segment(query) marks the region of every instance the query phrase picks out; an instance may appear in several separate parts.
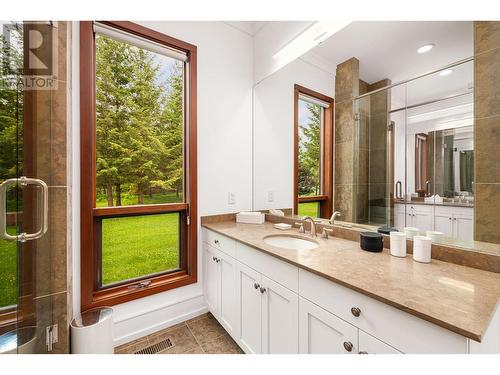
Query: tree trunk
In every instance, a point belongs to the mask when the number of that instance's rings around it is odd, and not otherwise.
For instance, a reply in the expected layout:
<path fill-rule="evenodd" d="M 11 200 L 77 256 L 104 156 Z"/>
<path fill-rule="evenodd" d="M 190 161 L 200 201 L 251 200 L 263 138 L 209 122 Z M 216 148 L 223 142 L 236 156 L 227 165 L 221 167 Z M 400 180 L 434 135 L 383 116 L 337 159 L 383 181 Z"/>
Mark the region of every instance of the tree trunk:
<path fill-rule="evenodd" d="M 138 191 L 138 204 L 141 205 L 142 205 L 144 201 L 143 197 L 143 193 L 140 189 L 140 191 Z"/>
<path fill-rule="evenodd" d="M 109 207 L 113 206 L 113 192 L 112 185 L 113 184 L 109 183 L 106 185 L 107 203 Z"/>
<path fill-rule="evenodd" d="M 121 198 L 121 184 L 117 184 L 115 185 L 116 193 L 116 206 L 120 206 L 122 205 Z"/>

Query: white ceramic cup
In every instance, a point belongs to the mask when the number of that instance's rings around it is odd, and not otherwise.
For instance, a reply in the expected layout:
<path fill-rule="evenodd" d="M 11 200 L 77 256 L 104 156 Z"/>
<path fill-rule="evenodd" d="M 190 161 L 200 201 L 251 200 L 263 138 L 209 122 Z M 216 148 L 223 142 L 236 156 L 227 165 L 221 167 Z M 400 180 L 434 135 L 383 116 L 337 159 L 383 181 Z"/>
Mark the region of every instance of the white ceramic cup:
<path fill-rule="evenodd" d="M 418 262 L 425 263 L 431 263 L 431 252 L 432 240 L 430 237 L 422 236 L 414 236 L 413 241 L 413 259 Z"/>
<path fill-rule="evenodd" d="M 404 231 L 408 239 L 413 239 L 413 237 L 419 235 L 419 229 L 414 227 L 404 227 Z"/>
<path fill-rule="evenodd" d="M 407 253 L 406 242 L 406 234 L 401 232 L 390 232 L 390 254 L 397 257 L 406 257 Z"/>
<path fill-rule="evenodd" d="M 441 242 L 444 235 L 444 233 L 443 232 L 435 231 L 426 231 L 426 236 L 431 238 L 432 240 L 432 242 L 436 243 Z"/>

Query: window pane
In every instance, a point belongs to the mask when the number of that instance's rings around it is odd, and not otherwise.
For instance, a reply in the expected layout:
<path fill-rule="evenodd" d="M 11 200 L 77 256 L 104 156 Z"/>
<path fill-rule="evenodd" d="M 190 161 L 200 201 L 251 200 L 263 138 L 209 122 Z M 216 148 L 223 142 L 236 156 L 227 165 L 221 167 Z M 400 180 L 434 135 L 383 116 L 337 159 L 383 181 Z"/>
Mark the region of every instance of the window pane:
<path fill-rule="evenodd" d="M 183 148 L 184 80 L 184 62 L 159 54 L 101 35 L 96 36 L 96 207 L 109 206 L 119 206 L 183 202 L 184 166 Z"/>
<path fill-rule="evenodd" d="M 303 203 L 299 203 L 298 206 L 298 215 L 302 217 L 304 216 L 319 217 L 320 217 L 319 206 L 319 202 L 307 202 Z"/>
<path fill-rule="evenodd" d="M 114 283 L 180 268 L 180 217 L 179 213 L 162 214 L 102 219 L 102 285 Z"/>
<path fill-rule="evenodd" d="M 322 143 L 321 137 L 322 113 L 323 110 L 321 106 L 309 103 L 299 99 L 299 116 L 298 123 L 299 127 L 298 180 L 298 190 L 299 196 L 312 196 L 321 194 L 321 155 L 322 151 L 321 147 Z"/>

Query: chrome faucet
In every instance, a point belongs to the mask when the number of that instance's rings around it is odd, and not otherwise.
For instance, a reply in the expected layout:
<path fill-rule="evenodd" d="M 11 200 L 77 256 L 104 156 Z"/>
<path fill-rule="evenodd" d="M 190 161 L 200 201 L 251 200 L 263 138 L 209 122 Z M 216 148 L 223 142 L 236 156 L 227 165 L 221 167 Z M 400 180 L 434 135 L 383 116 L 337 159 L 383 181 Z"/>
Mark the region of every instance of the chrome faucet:
<path fill-rule="evenodd" d="M 312 237 L 316 237 L 316 225 L 313 218 L 309 216 L 304 216 L 302 219 L 302 220 L 304 223 L 308 220 L 310 220 L 311 224 L 311 228 L 310 233 Z"/>
<path fill-rule="evenodd" d="M 336 218 L 341 216 L 341 212 L 339 211 L 335 211 L 332 215 L 329 221 L 330 223 L 330 224 L 334 225 L 334 222 Z"/>

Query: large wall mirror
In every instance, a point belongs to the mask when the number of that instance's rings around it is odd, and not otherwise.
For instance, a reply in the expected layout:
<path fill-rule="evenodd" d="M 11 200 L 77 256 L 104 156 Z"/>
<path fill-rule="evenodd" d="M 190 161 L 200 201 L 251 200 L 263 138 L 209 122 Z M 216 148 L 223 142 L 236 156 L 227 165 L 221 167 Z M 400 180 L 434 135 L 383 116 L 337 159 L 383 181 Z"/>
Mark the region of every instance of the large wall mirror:
<path fill-rule="evenodd" d="M 255 85 L 253 92 L 253 198 L 255 210 L 281 209 L 288 215 L 311 216 L 324 223 L 330 221 L 339 226 L 365 228 L 372 230 L 387 227 L 402 231 L 409 227 L 421 233 L 432 235 L 436 241 L 466 248 L 476 248 L 474 218 L 475 197 L 474 192 L 475 149 L 474 138 L 474 54 L 472 22 L 354 22 L 305 54 Z M 419 54 L 418 48 L 429 44 L 428 52 Z"/>

